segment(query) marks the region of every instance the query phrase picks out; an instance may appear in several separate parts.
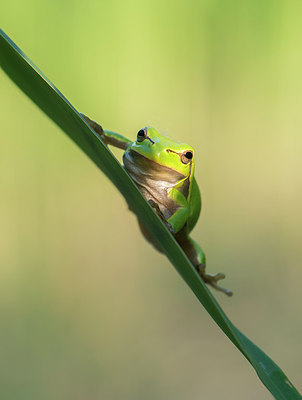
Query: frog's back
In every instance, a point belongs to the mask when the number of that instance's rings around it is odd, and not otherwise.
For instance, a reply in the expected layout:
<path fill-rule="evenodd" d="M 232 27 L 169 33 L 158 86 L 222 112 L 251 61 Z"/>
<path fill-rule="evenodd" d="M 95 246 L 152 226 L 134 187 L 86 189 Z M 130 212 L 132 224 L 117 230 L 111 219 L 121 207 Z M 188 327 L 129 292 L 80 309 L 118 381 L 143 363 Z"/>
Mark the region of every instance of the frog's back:
<path fill-rule="evenodd" d="M 196 224 L 200 214 L 201 208 L 201 196 L 199 188 L 197 183 L 195 179 L 195 177 L 193 177 L 193 179 L 191 183 L 191 188 L 189 196 L 190 212 L 186 227 L 187 233 L 190 233 Z"/>

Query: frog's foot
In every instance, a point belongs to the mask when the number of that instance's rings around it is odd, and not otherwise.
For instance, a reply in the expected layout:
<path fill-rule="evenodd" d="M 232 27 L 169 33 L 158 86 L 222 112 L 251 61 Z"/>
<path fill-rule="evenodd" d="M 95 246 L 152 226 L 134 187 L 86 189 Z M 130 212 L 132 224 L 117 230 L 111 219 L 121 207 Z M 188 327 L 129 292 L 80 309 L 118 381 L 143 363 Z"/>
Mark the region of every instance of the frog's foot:
<path fill-rule="evenodd" d="M 167 221 L 159 206 L 154 200 L 151 199 L 147 201 L 150 205 L 156 212 L 159 217 L 164 223 L 167 228 L 171 234 L 174 234 L 174 229 L 171 224 Z"/>
<path fill-rule="evenodd" d="M 218 285 L 217 282 L 220 280 L 225 278 L 225 274 L 221 273 L 213 274 L 209 274 L 205 272 L 205 264 L 199 264 L 196 268 L 200 276 L 202 277 L 203 281 L 217 290 L 222 292 L 224 293 L 228 296 L 232 296 L 233 292 Z"/>
<path fill-rule="evenodd" d="M 95 122 L 85 115 L 81 113 L 80 114 L 82 117 L 90 126 L 97 134 L 106 145 L 107 145 L 106 140 L 102 126 Z"/>

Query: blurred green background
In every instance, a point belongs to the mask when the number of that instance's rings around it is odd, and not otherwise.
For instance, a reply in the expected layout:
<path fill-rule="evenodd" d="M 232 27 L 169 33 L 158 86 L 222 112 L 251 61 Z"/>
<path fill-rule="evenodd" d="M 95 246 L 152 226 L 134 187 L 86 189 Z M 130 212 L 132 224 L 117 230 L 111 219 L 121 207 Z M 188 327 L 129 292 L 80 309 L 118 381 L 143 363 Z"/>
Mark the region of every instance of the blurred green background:
<path fill-rule="evenodd" d="M 298 388 L 302 386 L 301 344 L 302 330 L 301 312 L 302 158 L 301 2 L 272 0 L 228 1 L 87 1 L 18 0 L 1 4 L 1 26 L 79 111 L 102 123 L 103 127 L 119 132 L 133 139 L 140 128 L 150 125 L 174 138 L 190 143 L 196 150 L 196 175 L 203 194 L 203 213 L 193 234 L 207 254 L 209 272 L 225 272 L 228 278 L 222 283 L 236 294 L 230 299 L 218 293 L 217 298 L 233 322 L 280 365 Z M 195 399 L 272 399 L 248 363 L 209 317 L 166 259 L 152 248 L 141 236 L 135 218 L 116 189 L 82 153 L 1 71 L 0 76 L 0 315 L 0 398 L 4 400 Z"/>

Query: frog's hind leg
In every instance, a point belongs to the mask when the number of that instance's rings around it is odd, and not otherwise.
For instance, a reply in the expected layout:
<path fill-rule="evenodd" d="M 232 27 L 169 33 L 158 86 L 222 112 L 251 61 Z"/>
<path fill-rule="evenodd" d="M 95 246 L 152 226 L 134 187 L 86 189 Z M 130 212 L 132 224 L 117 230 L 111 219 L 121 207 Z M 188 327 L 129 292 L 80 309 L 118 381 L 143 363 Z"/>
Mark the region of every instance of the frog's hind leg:
<path fill-rule="evenodd" d="M 205 282 L 217 290 L 222 292 L 226 294 L 228 296 L 232 296 L 233 292 L 230 290 L 222 287 L 217 284 L 218 281 L 225 278 L 225 274 L 221 273 L 211 274 L 205 272 L 205 264 L 201 264 L 196 267 L 196 268 L 199 274 Z"/>
<path fill-rule="evenodd" d="M 221 273 L 213 274 L 209 274 L 205 272 L 206 264 L 206 258 L 204 253 L 201 248 L 192 238 L 187 238 L 183 241 L 182 239 L 179 243 L 186 254 L 202 278 L 204 282 L 211 286 L 217 290 L 222 292 L 229 296 L 232 296 L 233 292 L 229 290 L 222 287 L 217 284 L 218 281 L 225 278 L 225 274 Z"/>

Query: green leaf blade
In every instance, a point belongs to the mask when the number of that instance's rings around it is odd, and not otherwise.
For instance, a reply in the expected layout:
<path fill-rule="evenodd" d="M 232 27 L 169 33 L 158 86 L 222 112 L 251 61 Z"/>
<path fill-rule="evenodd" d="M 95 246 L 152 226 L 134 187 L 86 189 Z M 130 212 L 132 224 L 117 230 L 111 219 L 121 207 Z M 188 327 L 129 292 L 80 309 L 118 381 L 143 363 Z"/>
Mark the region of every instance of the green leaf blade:
<path fill-rule="evenodd" d="M 280 368 L 260 349 L 235 327 L 227 317 L 213 296 L 209 291 L 175 240 L 170 234 L 145 200 L 135 185 L 113 155 L 90 128 L 75 109 L 56 88 L 3 31 L 0 30 L 0 64 L 2 68 L 23 92 L 67 134 L 103 172 L 112 182 L 125 198 L 131 208 L 142 221 L 157 242 L 164 248 L 166 255 L 201 303 L 219 326 L 252 365 L 263 383 L 277 400 L 297 400 L 302 398 L 298 392 Z"/>

